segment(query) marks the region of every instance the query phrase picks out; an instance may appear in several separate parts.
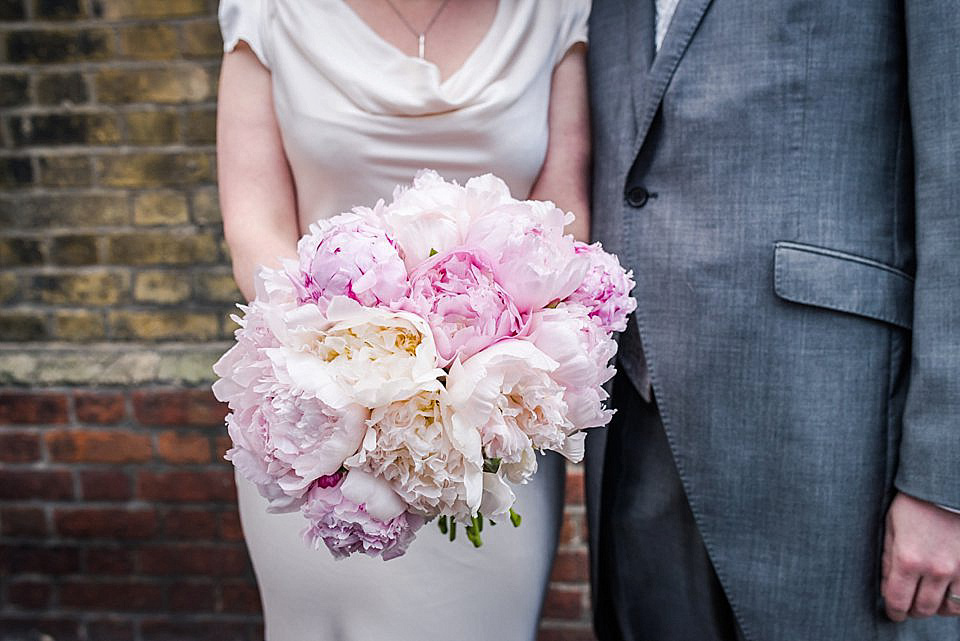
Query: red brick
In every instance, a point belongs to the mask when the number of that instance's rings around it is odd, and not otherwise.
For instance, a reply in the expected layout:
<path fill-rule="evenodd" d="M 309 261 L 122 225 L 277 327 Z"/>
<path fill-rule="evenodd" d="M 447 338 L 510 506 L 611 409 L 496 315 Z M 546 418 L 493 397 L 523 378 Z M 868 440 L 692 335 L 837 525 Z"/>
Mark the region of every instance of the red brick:
<path fill-rule="evenodd" d="M 589 580 L 589 565 L 588 554 L 586 550 L 572 550 L 570 551 L 562 551 L 557 554 L 554 560 L 553 571 L 551 577 L 551 581 L 574 582 L 583 582 Z"/>
<path fill-rule="evenodd" d="M 231 613 L 258 614 L 261 612 L 261 603 L 259 593 L 255 584 L 224 584 L 222 587 L 222 597 L 223 611 Z"/>
<path fill-rule="evenodd" d="M 44 609 L 49 605 L 51 593 L 51 587 L 48 583 L 32 581 L 23 581 L 10 584 L 7 591 L 7 601 L 11 604 L 20 608 L 29 609 Z"/>
<path fill-rule="evenodd" d="M 135 567 L 133 551 L 123 548 L 88 548 L 83 550 L 82 557 L 84 572 L 88 575 L 120 575 L 124 576 L 132 574 Z"/>
<path fill-rule="evenodd" d="M 142 425 L 167 425 L 209 427 L 219 428 L 223 426 L 227 410 L 226 404 L 217 401 L 210 390 L 153 390 L 149 391 L 137 391 L 133 393 L 134 415 Z"/>
<path fill-rule="evenodd" d="M 37 434 L 15 433 L 0 433 L 0 462 L 11 463 L 25 463 L 39 461 L 41 457 L 40 441 Z"/>
<path fill-rule="evenodd" d="M 46 520 L 43 510 L 39 508 L 11 508 L 0 509 L 0 535 L 13 537 L 42 536 L 47 534 Z"/>
<path fill-rule="evenodd" d="M 101 621 L 89 621 L 87 624 L 87 639 L 94 641 L 129 641 L 135 638 L 135 633 L 133 624 L 129 622 L 109 620 L 103 620 Z"/>
<path fill-rule="evenodd" d="M 148 470 L 143 470 L 139 472 L 137 493 L 140 498 L 148 500 L 187 502 L 194 501 L 225 501 L 230 502 L 235 499 L 235 488 L 232 470 L 219 470 L 159 472 Z"/>
<path fill-rule="evenodd" d="M 162 533 L 166 538 L 198 540 L 211 540 L 216 538 L 218 526 L 216 513 L 205 510 L 183 510 L 181 511 L 171 511 L 166 513 L 163 518 L 164 523 Z"/>
<path fill-rule="evenodd" d="M 171 611 L 188 612 L 213 612 L 215 608 L 215 597 L 213 585 L 207 584 L 176 583 L 171 586 L 169 593 L 169 607 Z"/>
<path fill-rule="evenodd" d="M 126 417 L 125 397 L 121 394 L 89 393 L 77 393 L 74 400 L 76 416 L 79 422 L 105 425 L 118 423 Z"/>
<path fill-rule="evenodd" d="M 105 538 L 125 540 L 150 538 L 157 529 L 157 518 L 154 510 L 85 509 L 58 509 L 54 515 L 55 530 L 62 536 L 72 538 Z"/>
<path fill-rule="evenodd" d="M 156 454 L 162 460 L 173 463 L 207 463 L 211 461 L 210 442 L 209 438 L 205 435 L 194 432 L 186 432 L 171 430 L 166 430 L 156 435 L 154 441 Z"/>
<path fill-rule="evenodd" d="M 597 641 L 588 623 L 583 625 L 559 628 L 550 626 L 544 626 L 540 630 L 536 641 Z"/>
<path fill-rule="evenodd" d="M 227 451 L 233 447 L 232 441 L 228 435 L 225 433 L 217 435 L 214 439 L 213 447 L 214 455 L 214 461 L 225 466 L 231 465 L 224 457 Z"/>
<path fill-rule="evenodd" d="M 0 397 L 0 423 L 15 424 L 64 424 L 68 423 L 67 398 L 62 394 L 8 393 L 2 393 Z"/>
<path fill-rule="evenodd" d="M 244 625 L 219 621 L 183 622 L 172 622 L 165 620 L 146 620 L 141 625 L 141 640 L 146 641 L 183 641 L 188 639 L 192 641 L 246 641 L 247 637 Z"/>
<path fill-rule="evenodd" d="M 580 543 L 586 540 L 586 518 L 584 513 L 580 511 L 572 513 L 569 509 L 564 512 L 560 538 L 560 544 Z"/>
<path fill-rule="evenodd" d="M 246 549 L 181 545 L 179 546 L 160 546 L 144 547 L 139 550 L 139 563 L 141 572 L 146 575 L 194 575 L 207 577 L 212 576 L 240 576 L 248 573 L 250 568 Z"/>
<path fill-rule="evenodd" d="M 584 477 L 582 469 L 583 468 L 568 466 L 566 478 L 565 495 L 565 501 L 567 505 L 583 505 L 585 493 L 584 484 Z"/>
<path fill-rule="evenodd" d="M 60 585 L 60 603 L 62 607 L 90 610 L 152 611 L 162 608 L 164 601 L 164 588 L 158 585 L 130 582 L 99 582 L 82 580 L 73 582 L 65 582 Z"/>
<path fill-rule="evenodd" d="M 100 462 L 109 463 L 142 462 L 149 460 L 152 454 L 149 435 L 124 431 L 107 430 L 84 430 L 80 431 L 58 431 L 45 435 L 52 460 L 67 462 Z"/>
<path fill-rule="evenodd" d="M 12 546 L 0 546 L 0 570 L 14 574 L 33 573 L 57 575 L 73 573 L 79 571 L 79 553 L 77 549 L 68 547 Z"/>
<path fill-rule="evenodd" d="M 229 510 L 220 514 L 219 518 L 220 526 L 219 528 L 220 538 L 227 541 L 238 541 L 243 540 L 243 534 L 238 512 L 234 510 Z"/>
<path fill-rule="evenodd" d="M 81 470 L 79 474 L 82 497 L 86 500 L 108 500 L 121 501 L 130 499 L 133 495 L 131 478 L 125 471 L 111 468 L 105 469 Z"/>
<path fill-rule="evenodd" d="M 41 621 L 35 616 L 31 616 L 27 619 L 8 615 L 0 615 L 0 629 L 4 636 L 0 638 L 7 640 L 39 640 L 54 639 L 58 641 L 79 641 L 80 637 L 78 621 L 72 619 L 56 618 L 45 618 Z"/>
<path fill-rule="evenodd" d="M 0 470 L 0 499 L 31 499 L 66 500 L 74 498 L 73 481 L 70 472 L 64 471 L 22 470 L 24 471 Z"/>
<path fill-rule="evenodd" d="M 554 587 L 550 587 L 544 603 L 543 614 L 544 618 L 552 618 L 570 620 L 578 620 L 582 618 L 584 613 L 583 608 L 584 595 L 579 590 Z"/>

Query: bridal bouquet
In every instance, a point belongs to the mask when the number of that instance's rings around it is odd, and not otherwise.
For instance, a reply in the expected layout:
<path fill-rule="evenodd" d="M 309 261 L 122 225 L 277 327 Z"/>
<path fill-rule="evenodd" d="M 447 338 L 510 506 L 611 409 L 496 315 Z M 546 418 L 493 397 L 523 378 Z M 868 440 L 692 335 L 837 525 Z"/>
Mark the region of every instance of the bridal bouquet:
<path fill-rule="evenodd" d="M 633 282 L 614 256 L 562 233 L 573 218 L 548 202 L 514 200 L 502 180 L 488 174 L 459 185 L 422 170 L 409 188 L 396 188 L 392 203 L 360 208 L 314 224 L 298 244 L 299 261 L 288 261 L 282 269 L 261 269 L 256 298 L 242 309 L 235 345 L 214 365 L 216 398 L 229 403 L 228 428 L 233 445 L 226 455 L 243 477 L 256 484 L 274 512 L 300 511 L 305 520 L 304 539 L 316 549 L 323 543 L 338 559 L 357 552 L 389 559 L 402 555 L 423 523 L 435 519 L 452 540 L 459 523 L 479 547 L 484 520 L 518 522 L 511 485 L 526 483 L 537 470 L 537 452 L 553 450 L 576 462 L 583 457 L 584 429 L 605 425 L 611 416 L 602 385 L 614 374 L 610 362 L 617 349 L 611 333 L 622 330 L 636 303 L 629 295 Z"/>

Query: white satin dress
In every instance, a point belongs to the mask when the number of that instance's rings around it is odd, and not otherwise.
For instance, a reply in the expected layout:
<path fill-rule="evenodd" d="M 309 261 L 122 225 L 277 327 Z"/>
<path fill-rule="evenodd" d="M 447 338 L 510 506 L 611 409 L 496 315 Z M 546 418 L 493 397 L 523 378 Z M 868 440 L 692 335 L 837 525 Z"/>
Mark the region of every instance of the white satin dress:
<path fill-rule="evenodd" d="M 590 0 L 501 0 L 488 32 L 460 69 L 443 81 L 435 64 L 406 55 L 380 37 L 343 0 L 222 0 L 219 15 L 226 52 L 243 39 L 271 72 L 276 113 L 295 183 L 301 231 L 313 221 L 391 196 L 394 185 L 409 182 L 417 170 L 429 167 L 458 182 L 491 171 L 505 180 L 515 196 L 526 198 L 542 166 L 547 146 L 547 116 L 552 71 L 571 45 L 585 40 Z M 360 555 L 336 562 L 326 550 L 311 550 L 300 540 L 305 521 L 300 514 L 268 514 L 255 486 L 237 477 L 241 521 L 260 589 L 268 641 L 533 641 L 555 551 L 562 509 L 564 464 L 556 455 L 540 458 L 540 469 L 531 483 L 517 489 L 517 509 L 524 521 L 516 530 L 507 522 L 484 529 L 485 546 L 475 550 L 462 534 L 451 544 L 432 523 L 424 526 L 404 557 L 386 562 Z"/>

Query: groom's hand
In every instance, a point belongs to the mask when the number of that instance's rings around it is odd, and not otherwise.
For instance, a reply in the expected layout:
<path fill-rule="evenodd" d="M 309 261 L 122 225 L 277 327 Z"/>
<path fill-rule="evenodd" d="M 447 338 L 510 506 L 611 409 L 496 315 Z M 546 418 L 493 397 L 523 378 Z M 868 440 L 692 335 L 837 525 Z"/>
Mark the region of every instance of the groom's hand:
<path fill-rule="evenodd" d="M 910 617 L 926 617 L 937 614 L 951 616 L 960 616 L 960 603 L 949 595 L 960 596 L 960 515 L 899 492 L 894 499 L 887 514 L 882 569 L 882 593 L 889 618 L 898 622 Z"/>

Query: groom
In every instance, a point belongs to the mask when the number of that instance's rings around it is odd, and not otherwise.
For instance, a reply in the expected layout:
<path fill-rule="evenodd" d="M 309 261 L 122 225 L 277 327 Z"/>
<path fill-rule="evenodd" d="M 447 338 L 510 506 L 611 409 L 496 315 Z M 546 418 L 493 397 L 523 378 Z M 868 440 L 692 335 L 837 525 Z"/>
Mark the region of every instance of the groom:
<path fill-rule="evenodd" d="M 593 0 L 590 61 L 594 138 L 594 236 L 634 271 L 639 311 L 622 339 L 613 402 L 618 409 L 605 450 L 587 445 L 594 462 L 589 468 L 597 634 L 602 641 L 960 640 L 960 520 L 960 484 L 960 15 L 955 0 Z"/>

